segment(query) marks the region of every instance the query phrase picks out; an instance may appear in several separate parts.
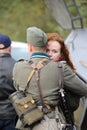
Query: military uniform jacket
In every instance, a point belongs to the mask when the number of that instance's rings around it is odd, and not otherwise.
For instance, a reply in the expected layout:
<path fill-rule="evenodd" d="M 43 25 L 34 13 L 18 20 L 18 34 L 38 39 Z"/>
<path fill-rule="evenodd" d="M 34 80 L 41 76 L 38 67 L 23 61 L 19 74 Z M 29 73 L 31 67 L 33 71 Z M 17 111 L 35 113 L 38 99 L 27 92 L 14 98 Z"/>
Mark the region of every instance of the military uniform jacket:
<path fill-rule="evenodd" d="M 36 64 L 43 58 L 47 58 L 47 63 L 40 71 L 40 84 L 43 96 L 44 102 L 48 103 L 53 106 L 57 105 L 58 101 L 58 92 L 59 88 L 58 83 L 58 67 L 57 63 L 50 61 L 48 55 L 47 55 L 44 53 L 36 52 L 31 56 L 31 60 Z M 67 62 L 62 62 L 63 69 L 64 87 L 80 96 L 80 97 L 86 95 L 87 95 L 87 84 L 82 81 L 76 76 L 74 72 L 66 63 Z M 21 60 L 17 62 L 14 67 L 13 72 L 14 85 L 16 89 L 23 90 L 24 90 L 27 84 L 28 76 L 29 76 L 31 71 L 32 71 L 32 67 L 30 66 L 29 61 L 23 60 Z M 38 103 L 40 100 L 37 84 L 35 75 L 34 74 L 30 82 L 29 86 L 27 90 L 27 93 L 32 95 L 36 102 Z"/>

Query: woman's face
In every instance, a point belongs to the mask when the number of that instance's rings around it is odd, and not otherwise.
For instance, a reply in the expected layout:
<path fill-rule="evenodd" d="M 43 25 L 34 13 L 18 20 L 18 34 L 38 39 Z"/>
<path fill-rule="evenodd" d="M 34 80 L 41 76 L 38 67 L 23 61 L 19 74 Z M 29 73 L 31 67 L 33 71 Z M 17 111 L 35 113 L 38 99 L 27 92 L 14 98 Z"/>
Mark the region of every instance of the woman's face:
<path fill-rule="evenodd" d="M 59 42 L 57 41 L 50 40 L 52 41 L 48 41 L 47 46 L 46 52 L 50 57 L 50 58 L 52 61 L 57 62 L 61 56 L 61 47 Z"/>

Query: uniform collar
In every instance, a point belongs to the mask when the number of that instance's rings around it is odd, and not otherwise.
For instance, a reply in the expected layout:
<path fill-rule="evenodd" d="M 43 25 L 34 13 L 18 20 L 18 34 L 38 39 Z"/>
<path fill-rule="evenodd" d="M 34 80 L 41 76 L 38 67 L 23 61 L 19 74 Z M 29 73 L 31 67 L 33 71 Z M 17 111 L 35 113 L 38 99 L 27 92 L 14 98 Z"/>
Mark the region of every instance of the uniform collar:
<path fill-rule="evenodd" d="M 32 54 L 30 58 L 30 59 L 39 57 L 42 58 L 46 58 L 50 59 L 50 58 L 46 53 L 40 52 L 36 52 Z"/>
<path fill-rule="evenodd" d="M 0 57 L 7 57 L 12 56 L 8 53 L 2 53 L 1 52 Z"/>

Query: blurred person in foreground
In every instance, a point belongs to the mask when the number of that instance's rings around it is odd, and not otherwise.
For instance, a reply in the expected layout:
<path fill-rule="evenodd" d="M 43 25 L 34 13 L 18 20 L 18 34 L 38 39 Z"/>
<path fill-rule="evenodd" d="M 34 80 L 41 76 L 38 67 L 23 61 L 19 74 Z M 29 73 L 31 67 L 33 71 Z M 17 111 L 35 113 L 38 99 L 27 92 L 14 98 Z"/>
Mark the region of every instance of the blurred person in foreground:
<path fill-rule="evenodd" d="M 10 37 L 6 35 L 0 34 L 0 130 L 15 130 L 15 121 L 16 113 L 11 103 L 10 102 L 8 96 L 9 98 L 9 95 L 15 91 L 15 89 L 13 85 L 12 75 L 13 67 L 15 63 L 15 61 L 11 56 L 11 41 Z"/>
<path fill-rule="evenodd" d="M 46 51 L 49 56 L 50 56 L 50 60 L 55 61 L 53 62 L 66 61 L 67 65 L 71 68 L 74 73 L 76 69 L 71 60 L 70 57 L 69 51 L 67 47 L 64 42 L 64 41 L 58 33 L 54 32 L 52 33 L 47 33 L 47 39 L 48 37 L 47 43 L 47 47 Z M 70 106 L 70 112 L 72 113 L 73 119 L 75 118 L 75 125 L 78 127 L 79 127 L 78 124 L 79 126 L 81 116 L 81 112 L 80 114 L 79 111 L 82 112 L 82 108 L 80 102 L 80 95 L 75 93 L 70 90 L 69 89 L 68 91 L 66 86 L 65 91 L 67 95 L 67 102 Z M 75 113 L 75 117 L 74 116 L 74 111 Z M 77 109 L 79 110 L 77 111 L 76 111 Z M 79 107 L 79 109 L 77 108 Z M 80 108 L 79 106 L 80 105 Z"/>
<path fill-rule="evenodd" d="M 43 104 L 41 107 L 41 102 L 36 79 L 35 74 L 32 77 L 30 81 L 26 91 L 27 93 L 27 95 L 31 95 L 33 98 L 37 106 L 41 108 L 40 110 L 44 113 L 44 118 L 34 125 L 31 127 L 30 125 L 28 128 L 24 128 L 23 125 L 20 120 L 19 120 L 17 124 L 17 128 L 24 130 L 60 130 L 60 126 L 58 121 L 57 118 L 57 114 L 60 113 L 59 109 L 57 109 L 58 108 L 58 92 L 59 88 L 58 81 L 58 64 L 50 60 L 50 58 L 46 53 L 46 51 L 47 37 L 45 32 L 39 28 L 35 27 L 29 27 L 27 30 L 27 39 L 28 47 L 31 57 L 30 55 L 30 59 L 33 63 L 37 64 L 37 63 L 45 58 L 46 60 L 43 67 L 40 71 L 40 85 L 42 93 L 43 100 L 46 108 L 46 114 L 43 108 Z M 75 93 L 81 95 L 79 96 L 87 95 L 87 85 L 78 78 L 70 67 L 65 62 L 61 65 L 63 65 L 64 87 L 70 90 Z M 15 88 L 20 90 L 24 90 L 27 84 L 27 80 L 32 70 L 32 68 L 28 61 L 26 60 L 19 60 L 15 65 L 13 70 L 13 74 L 14 84 Z M 22 74 L 20 73 L 18 72 L 22 72 Z M 56 109 L 59 110 L 57 112 Z"/>

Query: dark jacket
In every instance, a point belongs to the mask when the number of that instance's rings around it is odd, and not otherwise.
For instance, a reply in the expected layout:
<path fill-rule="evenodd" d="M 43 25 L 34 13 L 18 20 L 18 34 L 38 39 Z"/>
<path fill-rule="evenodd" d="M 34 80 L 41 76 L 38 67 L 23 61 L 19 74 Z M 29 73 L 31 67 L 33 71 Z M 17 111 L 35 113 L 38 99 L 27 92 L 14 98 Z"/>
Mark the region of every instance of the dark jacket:
<path fill-rule="evenodd" d="M 14 85 L 13 87 L 12 75 L 13 67 L 15 63 L 15 60 L 10 56 L 12 55 L 5 53 L 7 54 L 0 54 L 0 119 L 9 119 L 13 118 L 16 114 L 16 113 L 8 98 L 10 94 L 14 92 L 15 90 Z"/>

